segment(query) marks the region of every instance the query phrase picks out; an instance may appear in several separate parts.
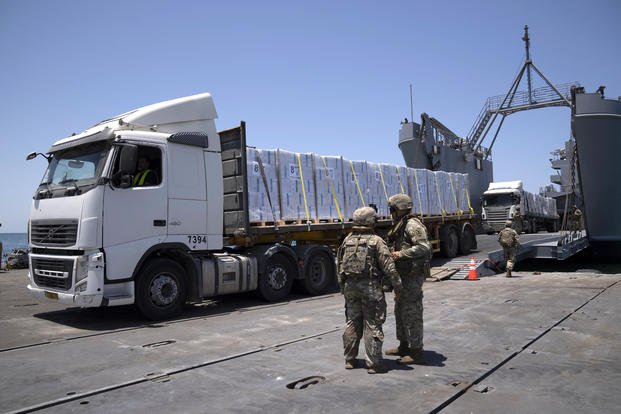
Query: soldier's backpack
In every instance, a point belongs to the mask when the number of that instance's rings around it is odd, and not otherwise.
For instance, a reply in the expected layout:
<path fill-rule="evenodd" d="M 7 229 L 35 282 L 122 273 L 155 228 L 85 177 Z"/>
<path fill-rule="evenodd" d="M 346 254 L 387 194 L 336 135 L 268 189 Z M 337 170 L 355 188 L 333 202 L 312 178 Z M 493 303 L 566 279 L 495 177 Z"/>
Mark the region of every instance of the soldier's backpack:
<path fill-rule="evenodd" d="M 511 231 L 507 230 L 508 229 L 504 229 L 500 231 L 498 239 L 499 244 L 503 247 L 511 247 L 515 246 L 516 242 L 515 238 Z"/>
<path fill-rule="evenodd" d="M 341 272 L 348 278 L 358 278 L 366 275 L 368 271 L 367 266 L 367 258 L 369 250 L 369 243 L 370 236 L 366 235 L 352 235 L 346 239 L 343 249 L 341 268 Z"/>

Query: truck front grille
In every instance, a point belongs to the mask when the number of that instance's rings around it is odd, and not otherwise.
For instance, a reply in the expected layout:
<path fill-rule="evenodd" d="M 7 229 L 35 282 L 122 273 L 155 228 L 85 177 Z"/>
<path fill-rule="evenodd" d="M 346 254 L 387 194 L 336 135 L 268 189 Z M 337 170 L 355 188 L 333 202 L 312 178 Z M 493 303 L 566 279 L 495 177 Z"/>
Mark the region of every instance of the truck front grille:
<path fill-rule="evenodd" d="M 492 209 L 491 210 L 487 208 L 485 209 L 486 217 L 487 221 L 501 221 L 504 223 L 508 219 L 509 207 L 506 208 Z"/>
<path fill-rule="evenodd" d="M 33 279 L 39 287 L 47 287 L 64 290 L 69 290 L 72 285 L 73 260 L 65 260 L 53 258 L 31 258 Z"/>
<path fill-rule="evenodd" d="M 30 242 L 35 245 L 46 246 L 65 247 L 75 245 L 77 238 L 77 234 L 78 224 L 77 220 L 40 220 L 36 221 L 32 221 L 30 227 Z"/>

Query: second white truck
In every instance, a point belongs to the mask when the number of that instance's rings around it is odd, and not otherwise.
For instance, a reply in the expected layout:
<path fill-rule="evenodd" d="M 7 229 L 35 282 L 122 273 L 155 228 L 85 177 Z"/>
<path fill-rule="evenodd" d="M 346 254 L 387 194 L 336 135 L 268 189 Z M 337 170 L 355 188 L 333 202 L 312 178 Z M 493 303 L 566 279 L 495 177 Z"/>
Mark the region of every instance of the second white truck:
<path fill-rule="evenodd" d="M 515 181 L 490 183 L 488 188 L 482 196 L 482 225 L 485 232 L 491 234 L 499 231 L 504 227 L 507 220 L 512 220 L 514 229 L 518 232 L 535 233 L 542 229 L 552 232 L 559 231 L 559 216 L 557 212 L 555 199 L 531 193 L 523 189 L 522 180 Z"/>

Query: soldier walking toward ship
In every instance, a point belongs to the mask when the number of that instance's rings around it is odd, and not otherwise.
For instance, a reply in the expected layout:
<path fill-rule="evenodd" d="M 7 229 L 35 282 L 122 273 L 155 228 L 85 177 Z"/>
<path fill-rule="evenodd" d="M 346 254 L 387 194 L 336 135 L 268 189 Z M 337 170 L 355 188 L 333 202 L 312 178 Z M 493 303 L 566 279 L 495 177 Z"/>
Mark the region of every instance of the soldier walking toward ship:
<path fill-rule="evenodd" d="M 572 223 L 572 230 L 576 232 L 582 230 L 582 211 L 575 205 L 573 206 Z"/>
<path fill-rule="evenodd" d="M 396 295 L 394 312 L 396 321 L 396 334 L 399 344 L 397 348 L 388 349 L 385 354 L 402 356 L 397 362 L 404 364 L 412 364 L 421 362 L 423 358 L 423 293 L 422 286 L 428 272 L 432 251 L 425 226 L 411 214 L 412 204 L 411 198 L 404 193 L 391 196 L 388 202 L 394 224 L 387 234 L 387 242 L 390 249 L 403 285 L 403 289 L 400 295 Z"/>
<path fill-rule="evenodd" d="M 505 224 L 505 228 L 499 232 L 498 241 L 502 248 L 503 248 L 505 261 L 506 261 L 506 277 L 511 277 L 513 268 L 516 260 L 517 249 L 519 244 L 519 237 L 516 231 L 512 227 L 512 222 L 508 219 Z"/>
<path fill-rule="evenodd" d="M 384 336 L 382 329 L 386 316 L 386 303 L 382 283 L 384 278 L 389 279 L 398 298 L 401 288 L 401 282 L 389 250 L 382 238 L 373 233 L 376 220 L 375 211 L 369 207 L 362 207 L 353 213 L 354 226 L 351 233 L 346 237 L 338 251 L 338 282 L 342 293 L 345 297 L 346 325 L 343 337 L 345 369 L 355 368 L 360 340 L 364 336 L 368 374 L 383 373 L 387 371 L 382 361 L 382 347 Z"/>

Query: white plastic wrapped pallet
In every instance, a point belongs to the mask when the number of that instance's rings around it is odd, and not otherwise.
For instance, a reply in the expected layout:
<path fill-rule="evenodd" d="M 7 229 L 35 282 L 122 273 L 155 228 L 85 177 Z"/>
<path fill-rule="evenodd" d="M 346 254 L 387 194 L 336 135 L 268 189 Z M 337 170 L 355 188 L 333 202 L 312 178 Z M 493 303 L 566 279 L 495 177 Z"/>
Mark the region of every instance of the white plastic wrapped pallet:
<path fill-rule="evenodd" d="M 358 208 L 366 206 L 370 203 L 366 200 L 367 176 L 367 163 L 363 161 L 353 161 L 343 159 L 343 166 L 344 176 L 345 210 L 344 215 L 347 219 L 351 219 L 354 211 Z"/>
<path fill-rule="evenodd" d="M 427 176 L 428 170 L 420 169 L 406 168 L 408 180 L 409 194 L 413 201 L 413 213 L 420 215 L 425 215 L 429 214 L 429 204 Z"/>
<path fill-rule="evenodd" d="M 324 220 L 334 220 L 339 219 L 346 220 L 345 213 L 345 194 L 343 182 L 344 180 L 344 162 L 342 157 L 328 156 L 323 156 L 316 154 L 314 155 L 315 169 L 315 180 L 317 200 L 317 208 L 318 218 Z"/>
<path fill-rule="evenodd" d="M 437 171 L 433 173 L 435 173 L 437 177 L 440 188 L 440 192 L 442 199 L 442 205 L 445 211 L 445 214 L 456 214 L 458 209 L 457 208 L 457 200 L 456 187 L 454 182 L 454 178 L 451 173 L 443 171 Z"/>
<path fill-rule="evenodd" d="M 381 201 L 378 205 L 378 214 L 381 216 L 388 216 L 390 215 L 387 203 L 387 199 L 396 194 L 409 194 L 407 179 L 407 172 L 406 168 L 388 164 L 379 164 L 380 182 L 382 189 L 380 193 L 380 197 Z M 382 199 L 382 195 L 385 197 Z"/>
<path fill-rule="evenodd" d="M 253 148 L 247 148 L 248 193 L 249 215 L 249 220 L 253 222 L 276 221 L 280 219 L 278 184 L 278 177 L 276 171 L 276 150 L 260 150 Z M 265 181 L 268 187 L 266 192 L 265 184 L 260 170 L 259 160 L 261 161 L 265 175 Z M 268 192 L 272 203 L 272 207 L 270 207 Z"/>
<path fill-rule="evenodd" d="M 277 150 L 278 162 L 278 177 L 280 181 L 281 209 L 281 220 L 311 220 L 317 217 L 315 201 L 313 162 L 313 154 L 303 154 L 280 150 Z"/>
<path fill-rule="evenodd" d="M 437 177 L 434 171 L 426 170 L 427 172 L 425 173 L 427 181 L 428 193 L 428 206 L 429 210 L 428 214 L 433 215 L 442 215 L 444 210 L 442 194 L 442 190 L 437 179 Z"/>
<path fill-rule="evenodd" d="M 378 208 L 378 216 L 387 216 L 387 194 L 382 183 L 382 176 L 379 164 L 367 162 L 367 177 L 366 179 L 367 183 L 366 190 L 364 193 L 364 197 L 367 205 L 372 204 L 376 205 Z"/>
<path fill-rule="evenodd" d="M 458 210 L 465 214 L 470 214 L 472 206 L 469 193 L 469 182 L 467 174 L 456 173 L 457 179 L 457 198 Z"/>

